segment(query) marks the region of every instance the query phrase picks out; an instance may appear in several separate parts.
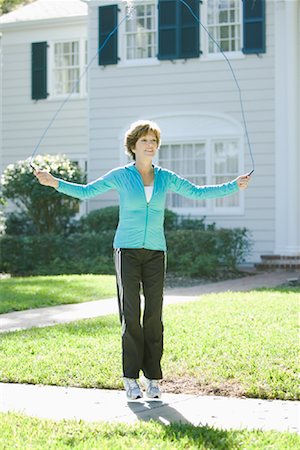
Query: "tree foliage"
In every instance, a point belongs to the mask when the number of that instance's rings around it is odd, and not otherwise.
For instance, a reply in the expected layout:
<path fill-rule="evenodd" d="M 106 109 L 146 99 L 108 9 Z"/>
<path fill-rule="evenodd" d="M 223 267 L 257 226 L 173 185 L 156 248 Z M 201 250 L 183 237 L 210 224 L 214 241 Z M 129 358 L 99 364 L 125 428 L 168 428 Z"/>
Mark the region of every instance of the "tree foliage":
<path fill-rule="evenodd" d="M 33 2 L 35 0 L 0 0 L 0 15 L 8 13 L 17 8 Z"/>
<path fill-rule="evenodd" d="M 5 200 L 11 200 L 17 207 L 20 214 L 27 215 L 28 219 L 32 222 L 37 233 L 41 234 L 46 233 L 62 233 L 65 228 L 69 225 L 70 221 L 78 211 L 79 205 L 79 200 L 67 196 L 58 192 L 52 188 L 40 185 L 33 173 L 32 169 L 29 165 L 28 160 L 9 165 L 5 170 L 2 177 L 2 194 Z M 44 156 L 37 156 L 33 162 L 37 167 L 45 169 L 49 171 L 56 177 L 66 180 L 78 183 L 85 183 L 85 176 L 79 168 L 76 163 L 70 161 L 66 156 L 58 155 L 46 155 Z"/>

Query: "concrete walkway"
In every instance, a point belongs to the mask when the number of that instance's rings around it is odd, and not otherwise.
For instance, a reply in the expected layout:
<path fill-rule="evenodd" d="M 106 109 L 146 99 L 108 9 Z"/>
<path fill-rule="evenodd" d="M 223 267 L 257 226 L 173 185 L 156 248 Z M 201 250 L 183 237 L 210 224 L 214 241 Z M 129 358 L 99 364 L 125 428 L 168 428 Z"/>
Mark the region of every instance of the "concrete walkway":
<path fill-rule="evenodd" d="M 150 400 L 146 398 L 133 402 L 127 402 L 124 391 L 120 391 L 50 386 L 28 385 L 0 383 L 0 412 L 17 411 L 33 416 L 58 420 L 74 418 L 89 421 L 106 421 L 131 423 L 141 420 L 146 421 L 152 419 L 167 424 L 174 422 L 189 423 L 198 426 L 208 425 L 224 429 L 256 429 L 286 431 L 300 433 L 300 402 L 220 397 L 177 394 L 163 394 L 162 400 Z M 73 305 L 65 305 L 0 315 L 0 327 L 2 332 L 6 332 L 38 326 L 48 326 L 87 318 L 96 317 L 117 312 L 116 298 Z M 237 291 L 244 291 L 262 287 L 273 287 L 285 282 L 290 278 L 300 277 L 296 272 L 275 272 L 248 276 L 240 279 L 185 288 L 167 289 L 165 297 L 165 304 L 179 303 L 201 299 L 201 295 L 212 292 Z"/>
<path fill-rule="evenodd" d="M 117 302 L 116 298 L 102 300 L 83 303 L 57 306 L 19 311 L 0 315 L 0 332 L 14 331 L 20 329 L 27 329 L 33 327 L 42 327 L 55 325 L 61 323 L 65 323 L 83 319 L 92 318 L 117 313 Z M 298 272 L 284 272 L 260 273 L 256 275 L 250 275 L 237 279 L 184 288 L 174 288 L 165 290 L 164 305 L 200 300 L 202 295 L 215 292 L 238 291 L 245 291 L 262 287 L 273 287 L 283 283 L 291 278 L 300 277 Z"/>
<path fill-rule="evenodd" d="M 151 419 L 166 424 L 175 422 L 188 423 L 197 426 L 212 426 L 224 429 L 255 429 L 300 432 L 299 421 L 299 408 L 300 402 L 284 401 L 271 401 L 256 399 L 235 398 L 212 396 L 201 396 L 178 394 L 163 394 L 162 400 L 150 400 L 144 399 L 136 401 L 127 402 L 124 391 L 120 391 L 63 387 L 10 384 L 0 383 L 0 410 L 4 412 L 9 411 L 21 412 L 31 416 L 56 420 L 71 419 L 90 421 L 104 421 L 133 423 L 141 420 L 146 421 Z"/>

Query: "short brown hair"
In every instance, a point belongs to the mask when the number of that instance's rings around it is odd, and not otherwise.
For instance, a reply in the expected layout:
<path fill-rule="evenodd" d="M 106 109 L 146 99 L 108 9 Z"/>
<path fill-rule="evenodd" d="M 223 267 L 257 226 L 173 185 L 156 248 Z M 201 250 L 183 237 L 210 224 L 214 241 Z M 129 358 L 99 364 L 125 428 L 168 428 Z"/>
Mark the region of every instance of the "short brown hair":
<path fill-rule="evenodd" d="M 130 127 L 125 134 L 124 143 L 125 149 L 125 153 L 127 154 L 135 160 L 135 154 L 132 150 L 135 146 L 136 143 L 140 137 L 144 136 L 150 132 L 153 132 L 157 140 L 157 144 L 159 148 L 161 136 L 161 131 L 159 127 L 155 122 L 148 120 L 140 120 L 131 124 Z"/>

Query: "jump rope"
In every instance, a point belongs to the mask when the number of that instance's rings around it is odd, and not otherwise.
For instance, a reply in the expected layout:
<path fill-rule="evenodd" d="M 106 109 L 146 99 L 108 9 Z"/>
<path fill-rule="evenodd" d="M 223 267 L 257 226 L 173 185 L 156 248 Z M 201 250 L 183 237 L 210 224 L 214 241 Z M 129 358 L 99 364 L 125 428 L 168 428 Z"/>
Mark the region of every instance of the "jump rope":
<path fill-rule="evenodd" d="M 38 150 L 48 131 L 55 121 L 60 112 L 76 90 L 81 81 L 88 71 L 91 65 L 104 48 L 109 40 L 117 31 L 124 21 L 132 19 L 134 8 L 130 2 L 127 2 L 126 13 L 123 19 L 113 28 L 95 54 L 88 63 L 79 78 L 75 82 L 70 92 L 60 105 L 49 122 L 49 123 L 42 133 L 29 160 L 29 164 L 34 171 L 38 169 L 33 165 L 33 160 Z M 179 0 L 190 12 L 191 14 L 198 23 L 205 31 L 209 37 L 215 44 L 226 61 L 229 67 L 238 91 L 239 97 L 240 109 L 242 117 L 243 125 L 252 166 L 252 170 L 246 175 L 250 176 L 255 170 L 255 164 L 250 141 L 248 131 L 244 107 L 241 90 L 236 76 L 232 66 L 228 58 L 218 43 L 214 38 L 206 27 L 202 23 L 189 5 L 183 0 Z"/>

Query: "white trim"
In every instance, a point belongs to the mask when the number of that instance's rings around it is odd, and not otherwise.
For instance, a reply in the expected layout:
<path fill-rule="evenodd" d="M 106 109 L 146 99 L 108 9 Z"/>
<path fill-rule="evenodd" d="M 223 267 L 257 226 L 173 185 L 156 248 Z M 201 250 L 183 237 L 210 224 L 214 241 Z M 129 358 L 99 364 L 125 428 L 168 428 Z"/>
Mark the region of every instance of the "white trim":
<path fill-rule="evenodd" d="M 30 30 L 34 30 L 36 28 L 40 29 L 44 27 L 53 27 L 53 25 L 59 26 L 64 25 L 81 25 L 87 21 L 87 13 L 86 15 L 67 17 L 46 19 L 32 20 L 21 21 L 17 21 L 10 23 L 0 23 L 0 30 L 6 31 L 4 30 L 12 31 L 15 29 L 18 31 L 30 29 Z"/>
<path fill-rule="evenodd" d="M 118 54 L 120 59 L 117 65 L 118 68 L 132 67 L 139 66 L 159 65 L 160 61 L 157 59 L 158 45 L 158 18 L 157 1 L 153 0 L 147 0 L 147 4 L 152 4 L 155 8 L 155 24 L 156 36 L 156 49 L 155 56 L 151 58 L 147 58 L 129 59 L 126 58 L 126 45 L 125 32 L 126 22 L 124 21 L 121 25 L 119 29 L 119 35 L 122 37 L 118 39 Z M 125 5 L 123 1 L 120 6 L 121 14 L 123 18 L 125 15 Z M 144 4 L 146 1 L 137 0 L 133 0 L 135 8 L 139 4 Z"/>
<path fill-rule="evenodd" d="M 200 61 L 218 61 L 225 58 L 221 52 L 213 53 L 209 53 L 209 43 L 210 37 L 200 24 L 200 49 L 202 52 L 200 56 Z M 239 10 L 240 30 L 240 50 L 235 51 L 223 52 L 229 60 L 243 59 L 247 56 L 242 52 L 243 44 L 243 5 L 242 0 L 239 0 L 240 4 Z M 209 0 L 204 0 L 200 6 L 200 20 L 208 31 L 207 14 L 208 13 L 207 6 L 207 1 Z"/>
<path fill-rule="evenodd" d="M 114 257 L 116 276 L 118 288 L 118 296 L 119 306 L 120 312 L 119 310 L 121 321 L 122 335 L 124 334 L 126 329 L 126 325 L 124 315 L 124 290 L 122 280 L 122 249 L 120 248 L 116 248 L 118 249 L 114 249 Z"/>
<path fill-rule="evenodd" d="M 300 170 L 299 147 L 299 129 L 300 115 L 298 102 L 300 87 L 297 72 L 300 62 L 298 45 L 297 41 L 300 24 L 300 10 L 298 2 L 288 2 L 282 1 L 275 4 L 275 93 L 275 181 L 275 244 L 274 253 L 284 255 L 298 255 L 300 251 L 300 193 L 299 174 Z"/>
<path fill-rule="evenodd" d="M 59 95 L 54 95 L 54 79 L 53 75 L 54 65 L 54 46 L 56 43 L 60 43 L 79 42 L 79 76 L 74 82 L 72 88 L 75 84 L 78 81 L 82 74 L 85 69 L 85 43 L 88 39 L 85 37 L 66 38 L 54 40 L 53 39 L 47 42 L 48 46 L 47 59 L 47 68 L 48 90 L 47 88 L 49 94 L 47 98 L 48 101 L 61 101 L 65 99 L 69 96 L 71 100 L 76 100 L 88 97 L 87 96 L 86 81 L 86 76 L 82 77 L 79 86 L 79 93 L 74 92 L 71 96 L 70 93 Z"/>

